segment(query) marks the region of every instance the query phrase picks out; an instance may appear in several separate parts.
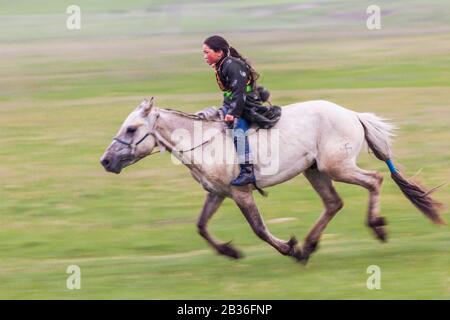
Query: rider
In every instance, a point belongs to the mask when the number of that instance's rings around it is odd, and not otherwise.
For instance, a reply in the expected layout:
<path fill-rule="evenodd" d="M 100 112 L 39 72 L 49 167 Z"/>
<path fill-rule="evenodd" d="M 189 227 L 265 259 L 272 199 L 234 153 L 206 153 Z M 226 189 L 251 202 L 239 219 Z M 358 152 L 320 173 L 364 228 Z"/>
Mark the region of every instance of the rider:
<path fill-rule="evenodd" d="M 259 75 L 246 60 L 232 47 L 228 43 L 224 38 L 215 35 L 206 39 L 203 44 L 203 51 L 206 62 L 214 68 L 218 85 L 224 94 L 224 98 L 222 110 L 224 111 L 225 119 L 229 127 L 233 128 L 233 138 L 238 157 L 240 168 L 240 173 L 235 179 L 231 181 L 231 185 L 241 186 L 256 182 L 253 168 L 252 159 L 247 134 L 250 124 L 248 120 L 243 117 L 243 113 L 246 106 L 247 95 L 256 89 L 256 81 Z"/>

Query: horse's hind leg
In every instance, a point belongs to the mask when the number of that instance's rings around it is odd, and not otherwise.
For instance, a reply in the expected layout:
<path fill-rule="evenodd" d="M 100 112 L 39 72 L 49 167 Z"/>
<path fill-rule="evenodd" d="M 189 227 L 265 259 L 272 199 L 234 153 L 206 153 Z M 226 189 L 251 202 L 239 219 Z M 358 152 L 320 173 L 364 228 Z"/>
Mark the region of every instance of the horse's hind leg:
<path fill-rule="evenodd" d="M 309 169 L 304 172 L 305 176 L 322 199 L 325 208 L 322 214 L 306 237 L 302 249 L 302 254 L 299 260 L 302 262 L 306 263 L 311 253 L 313 253 L 316 249 L 322 233 L 326 226 L 343 206 L 343 202 L 332 185 L 332 181 L 329 176 L 315 169 Z"/>
<path fill-rule="evenodd" d="M 211 236 L 206 227 L 209 220 L 217 210 L 223 202 L 224 198 L 223 196 L 211 193 L 207 193 L 207 197 L 202 210 L 197 224 L 198 230 L 201 236 L 206 239 L 211 246 L 216 249 L 218 253 L 228 256 L 235 259 L 241 258 L 242 254 L 228 243 L 221 243 L 219 242 Z"/>
<path fill-rule="evenodd" d="M 259 238 L 265 241 L 278 250 L 281 254 L 286 255 L 290 255 L 295 256 L 301 253 L 294 246 L 298 243 L 294 237 L 288 241 L 284 241 L 275 237 L 270 233 L 265 224 L 262 217 L 257 208 L 255 203 L 251 192 L 240 191 L 237 187 L 233 192 L 232 196 L 234 200 L 242 212 L 255 233 Z"/>
<path fill-rule="evenodd" d="M 377 172 L 364 170 L 354 165 L 334 170 L 330 170 L 330 174 L 334 180 L 338 181 L 362 186 L 369 191 L 369 200 L 368 209 L 367 224 L 373 231 L 377 238 L 382 241 L 386 241 L 387 233 L 384 227 L 386 223 L 385 219 L 379 215 L 380 209 L 379 202 L 381 185 L 383 181 L 383 178 L 381 174 Z"/>

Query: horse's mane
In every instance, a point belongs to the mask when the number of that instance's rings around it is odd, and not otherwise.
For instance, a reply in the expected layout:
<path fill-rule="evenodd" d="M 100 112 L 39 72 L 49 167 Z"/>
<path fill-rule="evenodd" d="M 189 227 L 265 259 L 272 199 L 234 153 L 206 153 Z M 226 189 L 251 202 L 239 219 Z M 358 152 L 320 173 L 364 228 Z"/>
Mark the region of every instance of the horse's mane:
<path fill-rule="evenodd" d="M 168 112 L 177 114 L 190 119 L 197 120 L 206 120 L 201 117 L 197 115 L 193 114 L 191 114 L 178 110 L 167 108 L 163 108 L 159 110 L 169 111 Z"/>
<path fill-rule="evenodd" d="M 223 122 L 223 119 L 207 119 L 207 117 L 205 116 L 201 116 L 198 114 L 192 114 L 188 113 L 178 110 L 167 108 L 163 108 L 159 110 L 161 110 L 178 115 L 193 120 L 208 122 Z"/>

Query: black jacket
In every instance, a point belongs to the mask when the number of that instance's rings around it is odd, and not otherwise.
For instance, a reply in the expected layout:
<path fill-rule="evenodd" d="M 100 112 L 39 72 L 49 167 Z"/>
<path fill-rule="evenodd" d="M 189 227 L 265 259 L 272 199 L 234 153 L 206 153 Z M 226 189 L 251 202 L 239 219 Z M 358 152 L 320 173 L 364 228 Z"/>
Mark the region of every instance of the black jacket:
<path fill-rule="evenodd" d="M 251 82 L 251 74 L 249 68 L 246 63 L 237 58 L 231 57 L 226 57 L 218 62 L 217 66 L 215 67 L 217 80 L 218 84 L 222 91 L 232 93 L 225 96 L 224 94 L 224 100 L 223 104 L 230 108 L 228 113 L 236 117 L 240 117 L 244 111 L 246 98 L 247 98 L 246 86 L 249 85 L 254 86 Z"/>
<path fill-rule="evenodd" d="M 217 83 L 224 93 L 224 100 L 223 105 L 228 106 L 228 113 L 236 117 L 242 117 L 262 128 L 268 129 L 274 126 L 281 116 L 281 108 L 277 106 L 262 106 L 269 98 L 270 93 L 264 87 L 257 87 L 252 78 L 249 66 L 243 61 L 237 58 L 231 57 L 225 57 L 215 65 Z M 250 90 L 247 90 L 248 85 Z"/>

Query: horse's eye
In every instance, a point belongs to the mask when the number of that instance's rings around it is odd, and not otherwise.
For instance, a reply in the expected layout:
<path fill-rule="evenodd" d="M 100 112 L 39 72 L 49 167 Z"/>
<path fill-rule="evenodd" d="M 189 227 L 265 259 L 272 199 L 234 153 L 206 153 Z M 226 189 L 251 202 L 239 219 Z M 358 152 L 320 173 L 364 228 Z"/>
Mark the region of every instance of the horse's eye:
<path fill-rule="evenodd" d="M 137 129 L 136 127 L 128 127 L 126 132 L 130 134 L 135 133 Z"/>

